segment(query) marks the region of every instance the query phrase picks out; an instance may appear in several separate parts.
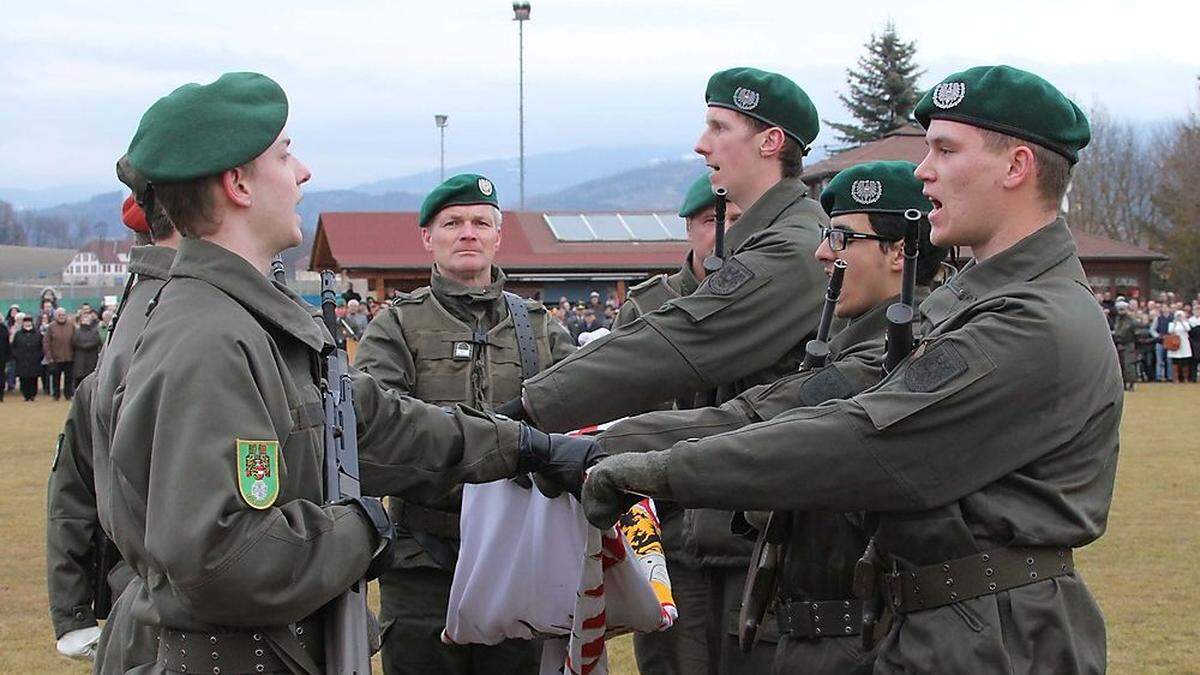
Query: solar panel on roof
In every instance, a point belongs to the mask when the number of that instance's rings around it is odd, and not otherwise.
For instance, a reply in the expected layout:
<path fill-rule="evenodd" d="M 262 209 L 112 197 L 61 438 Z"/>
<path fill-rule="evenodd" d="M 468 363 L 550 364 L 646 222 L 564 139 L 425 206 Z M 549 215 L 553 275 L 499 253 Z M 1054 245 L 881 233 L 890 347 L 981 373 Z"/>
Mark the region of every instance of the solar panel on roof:
<path fill-rule="evenodd" d="M 597 239 L 592 230 L 580 215 L 568 214 L 558 214 L 554 215 L 544 214 L 544 218 L 557 239 L 561 241 L 591 241 Z"/>
<path fill-rule="evenodd" d="M 614 214 L 587 214 L 583 216 L 599 238 L 603 240 L 629 241 L 632 236 L 615 212 Z"/>
<path fill-rule="evenodd" d="M 637 239 L 644 240 L 661 240 L 673 238 L 671 234 L 659 221 L 653 214 L 621 214 L 621 218 Z"/>
<path fill-rule="evenodd" d="M 675 213 L 665 212 L 659 212 L 655 214 L 664 227 L 666 228 L 673 238 L 682 239 L 687 239 L 686 222 Z"/>

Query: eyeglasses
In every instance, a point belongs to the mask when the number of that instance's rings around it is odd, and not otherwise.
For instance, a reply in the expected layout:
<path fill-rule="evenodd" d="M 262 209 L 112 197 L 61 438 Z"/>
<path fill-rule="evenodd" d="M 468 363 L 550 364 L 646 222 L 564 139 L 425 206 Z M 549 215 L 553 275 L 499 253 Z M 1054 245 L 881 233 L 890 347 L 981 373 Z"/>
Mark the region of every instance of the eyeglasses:
<path fill-rule="evenodd" d="M 851 230 L 824 227 L 821 234 L 823 240 L 827 241 L 832 251 L 843 251 L 851 240 L 863 239 L 890 242 L 894 242 L 901 241 L 901 239 L 859 232 Z"/>

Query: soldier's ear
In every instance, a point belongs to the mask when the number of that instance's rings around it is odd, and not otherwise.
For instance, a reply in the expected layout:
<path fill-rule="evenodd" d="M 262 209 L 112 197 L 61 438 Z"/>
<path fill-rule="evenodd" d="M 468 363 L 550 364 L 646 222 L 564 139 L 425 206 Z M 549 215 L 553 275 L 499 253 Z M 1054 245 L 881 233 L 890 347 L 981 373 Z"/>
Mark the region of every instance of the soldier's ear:
<path fill-rule="evenodd" d="M 891 242 L 887 243 L 888 249 L 887 253 L 889 269 L 894 272 L 898 273 L 902 273 L 904 268 L 904 252 L 903 241 L 898 242 Z"/>
<path fill-rule="evenodd" d="M 424 248 L 428 252 L 432 252 L 433 249 L 431 241 L 430 227 L 420 227 L 421 238 Z"/>

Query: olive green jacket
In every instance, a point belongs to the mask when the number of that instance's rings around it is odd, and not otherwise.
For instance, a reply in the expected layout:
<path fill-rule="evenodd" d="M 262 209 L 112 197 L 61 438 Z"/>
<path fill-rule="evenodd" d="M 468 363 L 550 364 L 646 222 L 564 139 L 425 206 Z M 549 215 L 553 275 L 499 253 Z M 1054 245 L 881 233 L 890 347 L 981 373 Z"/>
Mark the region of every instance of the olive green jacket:
<path fill-rule="evenodd" d="M 659 274 L 630 288 L 629 292 L 614 322 L 614 328 L 629 324 L 641 316 L 658 309 L 668 301 L 694 293 L 700 284 L 692 268 L 691 263 L 693 254 L 689 252 L 681 269 L 672 275 Z"/>
<path fill-rule="evenodd" d="M 47 488 L 47 528 L 46 539 L 47 581 L 50 615 L 56 639 L 68 632 L 97 625 L 93 609 L 98 583 L 108 583 L 114 601 L 132 577 L 132 571 L 117 558 L 110 561 L 107 579 L 97 579 L 97 537 L 100 530 L 97 516 L 95 484 L 93 476 L 91 406 L 96 376 L 92 374 L 86 377 L 76 389 L 63 429 L 58 437 Z"/>
<path fill-rule="evenodd" d="M 506 277 L 501 269 L 493 267 L 493 283 L 483 288 L 468 287 L 432 271 L 430 286 L 402 295 L 370 322 L 356 353 L 354 366 L 370 376 L 382 387 L 436 405 L 450 407 L 461 403 L 484 411 L 519 396 L 522 377 L 516 334 L 503 293 Z M 538 348 L 539 363 L 545 368 L 577 351 L 568 332 L 549 316 L 544 305 L 534 300 L 526 300 Z M 398 532 L 399 567 L 440 567 L 402 527 Z M 456 485 L 449 493 L 432 495 L 422 500 L 425 506 L 449 514 L 461 511 L 462 489 Z M 486 348 L 469 344 L 475 331 L 486 333 Z M 394 518 L 401 523 L 402 501 L 393 498 L 390 506 Z M 455 359 L 455 348 L 462 350 Z"/>
<path fill-rule="evenodd" d="M 868 511 L 879 513 L 878 550 L 902 571 L 1004 546 L 1083 546 L 1101 536 L 1107 522 L 1118 450 L 1123 391 L 1107 324 L 1092 296 L 1067 225 L 1059 219 L 984 262 L 971 264 L 921 304 L 926 326 L 919 347 L 879 385 L 847 400 L 797 409 L 761 423 L 672 447 L 668 468 L 673 495 L 684 505 L 740 509 Z M 875 672 L 952 672 L 1055 673 L 1102 672 L 1105 666 L 1104 626 L 1098 608 L 1077 573 L 942 607 L 906 614 L 881 645 Z"/>
<path fill-rule="evenodd" d="M 328 332 L 314 318 L 315 310 L 228 250 L 204 240 L 186 239 L 182 245 L 114 403 L 111 475 L 97 478 L 98 491 L 112 493 L 108 509 L 100 516 L 124 556 L 144 580 L 149 610 L 136 610 L 142 622 L 184 630 L 254 627 L 284 649 L 291 634 L 286 625 L 309 616 L 363 575 L 376 546 L 374 530 L 355 507 L 323 504 L 322 484 L 323 422 L 317 370 L 320 353 L 332 346 Z M 369 376 L 353 372 L 363 493 L 376 495 L 445 490 L 462 481 L 488 481 L 510 476 L 515 472 L 519 425 L 464 408 L 447 411 L 382 390 Z M 239 487 L 238 440 L 277 446 L 278 493 L 272 504 L 254 509 Z"/>
<path fill-rule="evenodd" d="M 576 354 L 527 382 L 523 392 L 536 425 L 548 431 L 563 431 L 652 409 L 662 402 L 720 387 L 731 397 L 754 385 L 771 382 L 798 368 L 806 340 L 815 330 L 827 277 L 812 255 L 819 242 L 820 230 L 829 220 L 816 202 L 805 197 L 805 185 L 798 179 L 783 179 L 746 210 L 726 238 L 729 255 L 721 271 L 708 276 L 693 294 L 673 300 L 579 350 Z"/>

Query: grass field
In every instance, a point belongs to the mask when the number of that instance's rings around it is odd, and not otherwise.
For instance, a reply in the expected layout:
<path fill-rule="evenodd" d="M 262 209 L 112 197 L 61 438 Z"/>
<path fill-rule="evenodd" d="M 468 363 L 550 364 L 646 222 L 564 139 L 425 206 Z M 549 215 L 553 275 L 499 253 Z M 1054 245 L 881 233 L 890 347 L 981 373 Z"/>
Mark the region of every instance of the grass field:
<path fill-rule="evenodd" d="M 1119 674 L 1200 673 L 1200 566 L 1195 562 L 1200 545 L 1200 444 L 1195 433 L 1200 405 L 1200 385 L 1139 385 L 1138 391 L 1127 396 L 1117 486 L 1107 536 L 1079 553 L 1078 565 L 1104 610 L 1108 626 L 1110 672 Z M 45 484 L 54 441 L 68 406 L 42 397 L 31 405 L 10 394 L 0 406 L 0 532 L 0 674 L 35 673 L 87 673 L 88 667 L 65 660 L 55 654 L 46 603 L 44 550 Z M 612 671 L 617 674 L 635 673 L 627 638 L 611 644 Z"/>

